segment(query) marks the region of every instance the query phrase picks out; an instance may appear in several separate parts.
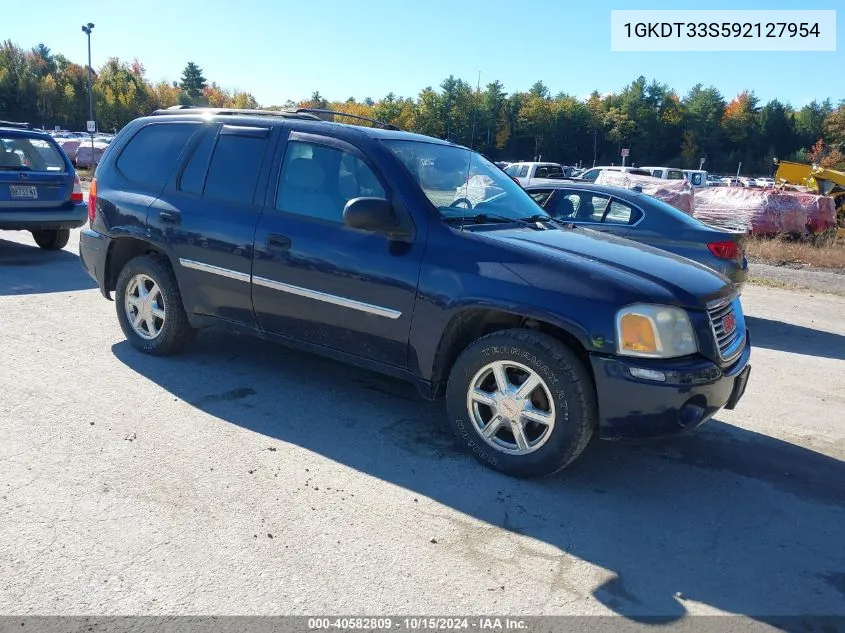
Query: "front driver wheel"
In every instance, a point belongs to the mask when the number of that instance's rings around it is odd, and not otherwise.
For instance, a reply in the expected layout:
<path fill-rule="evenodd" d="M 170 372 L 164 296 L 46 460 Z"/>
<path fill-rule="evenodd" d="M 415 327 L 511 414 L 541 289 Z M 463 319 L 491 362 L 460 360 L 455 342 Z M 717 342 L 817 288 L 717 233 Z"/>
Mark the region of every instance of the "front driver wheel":
<path fill-rule="evenodd" d="M 33 239 L 39 247 L 45 250 L 61 250 L 66 246 L 69 240 L 70 233 L 70 229 L 60 229 L 58 230 L 38 230 L 32 231 Z"/>
<path fill-rule="evenodd" d="M 447 388 L 447 409 L 458 440 L 481 462 L 492 468 L 516 477 L 539 477 L 551 475 L 567 466 L 579 456 L 589 442 L 597 423 L 597 406 L 592 378 L 575 353 L 557 339 L 537 331 L 514 329 L 494 333 L 477 340 L 461 354 L 450 375 Z"/>
<path fill-rule="evenodd" d="M 139 350 L 152 355 L 168 355 L 180 351 L 193 340 L 196 330 L 190 326 L 175 277 L 169 264 L 164 258 L 154 255 L 144 255 L 132 259 L 123 267 L 117 280 L 115 302 L 119 322 L 128 341 Z"/>

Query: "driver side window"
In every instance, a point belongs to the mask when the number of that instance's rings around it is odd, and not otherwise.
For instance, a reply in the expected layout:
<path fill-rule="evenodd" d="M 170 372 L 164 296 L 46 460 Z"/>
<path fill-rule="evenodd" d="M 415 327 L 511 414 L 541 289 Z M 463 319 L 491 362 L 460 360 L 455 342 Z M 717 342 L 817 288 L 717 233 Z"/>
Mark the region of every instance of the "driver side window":
<path fill-rule="evenodd" d="M 350 199 L 358 197 L 370 197 L 387 198 L 385 191 L 369 166 L 357 156 L 337 148 L 319 144 L 297 141 L 289 141 L 280 175 L 275 208 L 279 211 L 337 223 L 343 223 L 343 210 Z"/>

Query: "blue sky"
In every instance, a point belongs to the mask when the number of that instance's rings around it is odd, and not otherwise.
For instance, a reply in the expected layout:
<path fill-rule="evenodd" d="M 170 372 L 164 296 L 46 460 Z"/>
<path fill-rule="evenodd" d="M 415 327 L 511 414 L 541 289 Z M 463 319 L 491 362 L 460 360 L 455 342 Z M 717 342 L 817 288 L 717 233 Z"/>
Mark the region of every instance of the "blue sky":
<path fill-rule="evenodd" d="M 40 42 L 82 64 L 88 55 L 81 23 L 93 21 L 92 56 L 95 69 L 112 55 L 128 61 L 139 57 L 150 79 L 177 80 L 187 60 L 196 61 L 208 77 L 225 88 L 251 91 L 262 105 L 281 104 L 286 100 L 306 98 L 317 89 L 327 99 L 380 98 L 389 92 L 412 97 L 427 85 L 437 87 L 450 73 L 475 85 L 480 71 L 482 84 L 498 78 L 508 91 L 525 90 L 540 79 L 555 93 L 562 91 L 581 97 L 595 89 L 603 93 L 618 91 L 640 74 L 668 84 L 682 94 L 697 82 L 717 86 L 728 99 L 744 89 L 754 90 L 763 102 L 774 98 L 800 106 L 814 99 L 845 100 L 845 84 L 840 73 L 845 66 L 845 5 L 839 0 L 815 0 L 804 9 L 837 9 L 837 52 L 749 53 L 611 53 L 609 33 L 610 9 L 794 9 L 806 4 L 779 0 L 694 3 L 645 1 L 621 2 L 551 0 L 540 4 L 499 0 L 329 0 L 315 1 L 259 0 L 154 3 L 93 0 L 81 3 L 58 0 L 41 0 L 38 11 L 8 11 L 0 23 L 0 37 L 29 48 Z"/>

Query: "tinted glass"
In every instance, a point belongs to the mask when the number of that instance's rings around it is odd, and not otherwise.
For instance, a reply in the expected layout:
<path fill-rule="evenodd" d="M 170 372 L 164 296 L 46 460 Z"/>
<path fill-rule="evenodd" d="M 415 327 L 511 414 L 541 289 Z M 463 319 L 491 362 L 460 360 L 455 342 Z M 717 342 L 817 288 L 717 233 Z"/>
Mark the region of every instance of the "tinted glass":
<path fill-rule="evenodd" d="M 195 148 L 182 173 L 179 184 L 179 189 L 184 192 L 196 194 L 198 195 L 202 193 L 205 177 L 216 138 L 216 129 L 207 131 L 207 132 Z"/>
<path fill-rule="evenodd" d="M 676 180 L 683 180 L 684 176 L 683 172 L 679 170 L 668 170 L 668 174 L 667 179 Z"/>
<path fill-rule="evenodd" d="M 703 181 L 702 178 L 702 174 L 698 173 L 693 173 L 691 176 L 691 181 L 694 186 L 701 186 Z"/>
<path fill-rule="evenodd" d="M 575 220 L 580 202 L 580 195 L 561 192 L 557 199 L 553 210 L 547 209 L 554 218 L 564 220 Z"/>
<path fill-rule="evenodd" d="M 628 205 L 614 199 L 610 204 L 609 208 L 602 222 L 613 224 L 631 224 L 635 217 L 634 209 Z"/>
<path fill-rule="evenodd" d="M 144 185 L 152 189 L 161 189 L 175 166 L 182 151 L 199 124 L 192 123 L 149 124 L 135 134 L 124 149 L 116 162 L 117 169 L 128 179 L 136 183 Z"/>
<path fill-rule="evenodd" d="M 370 197 L 387 198 L 386 192 L 369 166 L 357 156 L 337 148 L 297 141 L 290 141 L 286 149 L 277 192 L 276 209 L 281 211 L 339 223 L 343 223 L 343 211 L 347 202 L 351 199 L 359 197 Z"/>
<path fill-rule="evenodd" d="M 566 191 L 558 198 L 554 210 L 551 214 L 558 219 L 566 219 L 576 222 L 590 222 L 594 223 L 601 222 L 610 199 L 605 196 L 581 191 L 577 192 L 571 191 Z"/>
<path fill-rule="evenodd" d="M 524 165 L 520 168 L 519 172 L 518 177 L 525 177 L 528 175 L 529 167 L 530 166 Z"/>
<path fill-rule="evenodd" d="M 259 171 L 267 143 L 266 139 L 253 136 L 242 136 L 235 134 L 225 134 L 218 137 L 209 167 L 203 196 L 235 203 L 252 204 Z"/>
<path fill-rule="evenodd" d="M 551 194 L 551 190 L 543 190 L 541 191 L 535 190 L 528 193 L 538 204 L 543 205 L 547 201 Z"/>

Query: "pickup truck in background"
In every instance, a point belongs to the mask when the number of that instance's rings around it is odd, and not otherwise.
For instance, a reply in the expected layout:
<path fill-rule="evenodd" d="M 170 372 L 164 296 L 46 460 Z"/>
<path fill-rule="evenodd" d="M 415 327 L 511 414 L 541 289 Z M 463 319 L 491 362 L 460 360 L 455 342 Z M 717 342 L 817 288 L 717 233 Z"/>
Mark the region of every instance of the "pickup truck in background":
<path fill-rule="evenodd" d="M 558 179 L 567 178 L 571 176 L 572 168 L 564 166 L 558 163 L 544 162 L 519 162 L 509 164 L 504 170 L 506 174 L 518 181 L 523 187 L 533 184 L 535 180 Z"/>

